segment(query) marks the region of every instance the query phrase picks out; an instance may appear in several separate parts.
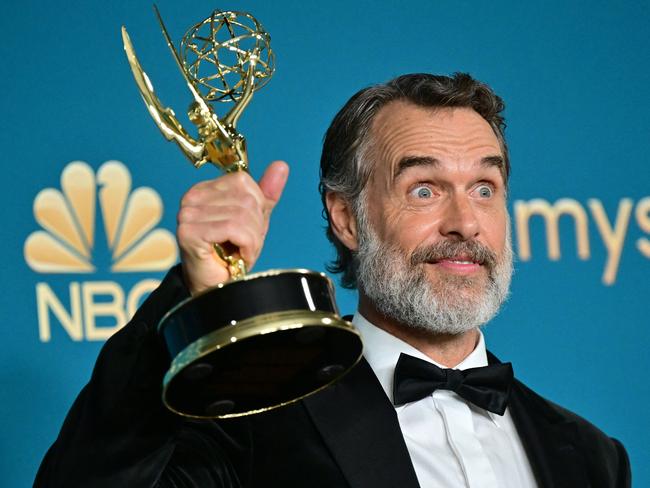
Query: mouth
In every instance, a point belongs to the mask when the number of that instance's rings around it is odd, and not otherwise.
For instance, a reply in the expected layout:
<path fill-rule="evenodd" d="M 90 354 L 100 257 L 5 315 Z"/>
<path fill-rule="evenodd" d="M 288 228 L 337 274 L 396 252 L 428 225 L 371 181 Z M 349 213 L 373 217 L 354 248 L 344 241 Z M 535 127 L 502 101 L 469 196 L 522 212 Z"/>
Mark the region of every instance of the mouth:
<path fill-rule="evenodd" d="M 455 256 L 440 258 L 427 262 L 427 263 L 446 270 L 458 273 L 465 274 L 473 273 L 479 270 L 484 264 L 481 260 L 465 255 L 459 255 Z"/>
<path fill-rule="evenodd" d="M 483 261 L 477 258 L 464 254 L 459 254 L 459 255 L 440 257 L 428 262 L 432 264 L 436 264 L 444 261 L 449 262 L 460 264 L 469 264 L 482 265 Z"/>

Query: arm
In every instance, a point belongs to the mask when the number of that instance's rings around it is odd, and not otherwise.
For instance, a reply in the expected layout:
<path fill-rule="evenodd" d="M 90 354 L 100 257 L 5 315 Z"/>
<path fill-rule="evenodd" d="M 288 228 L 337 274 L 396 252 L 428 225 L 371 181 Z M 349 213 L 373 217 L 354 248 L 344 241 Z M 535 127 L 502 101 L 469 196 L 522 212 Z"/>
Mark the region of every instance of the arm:
<path fill-rule="evenodd" d="M 166 411 L 160 400 L 160 385 L 168 360 L 166 353 L 155 332 L 156 325 L 167 309 L 188 295 L 177 269 L 172 269 L 161 285 L 146 301 L 130 323 L 109 339 L 100 352 L 90 381 L 80 393 L 67 416 L 57 439 L 48 452 L 39 470 L 35 483 L 35 487 L 78 486 L 109 486 L 127 478 L 133 481 L 132 486 L 154 486 L 155 479 L 173 452 L 172 438 L 181 421 Z"/>
<path fill-rule="evenodd" d="M 78 396 L 67 416 L 57 439 L 44 458 L 35 481 L 35 487 L 188 487 L 239 487 L 234 461 L 244 462 L 247 451 L 245 444 L 247 436 L 245 431 L 229 435 L 217 423 L 206 421 L 189 421 L 168 411 L 161 402 L 162 378 L 169 364 L 167 353 L 154 328 L 168 309 L 189 295 L 181 277 L 180 266 L 170 271 L 158 289 L 152 294 L 138 311 L 131 322 L 108 340 L 99 355 L 91 379 Z"/>

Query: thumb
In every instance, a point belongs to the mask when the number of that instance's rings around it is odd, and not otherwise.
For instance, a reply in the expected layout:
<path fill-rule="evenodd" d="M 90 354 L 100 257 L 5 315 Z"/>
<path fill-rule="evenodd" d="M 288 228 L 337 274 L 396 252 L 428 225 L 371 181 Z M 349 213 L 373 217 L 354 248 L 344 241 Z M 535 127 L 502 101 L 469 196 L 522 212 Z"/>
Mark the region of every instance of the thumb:
<path fill-rule="evenodd" d="M 289 167 L 287 163 L 283 161 L 274 161 L 268 166 L 259 182 L 259 186 L 266 199 L 269 204 L 269 210 L 275 207 L 281 196 L 287 180 L 289 171 Z"/>

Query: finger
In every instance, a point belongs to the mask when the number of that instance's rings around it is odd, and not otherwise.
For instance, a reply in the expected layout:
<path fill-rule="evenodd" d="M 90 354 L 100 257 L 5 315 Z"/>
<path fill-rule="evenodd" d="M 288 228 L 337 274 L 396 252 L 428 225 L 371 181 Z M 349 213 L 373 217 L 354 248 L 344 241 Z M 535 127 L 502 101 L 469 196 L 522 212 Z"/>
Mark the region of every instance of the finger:
<path fill-rule="evenodd" d="M 221 222 L 199 223 L 186 223 L 178 227 L 179 244 L 185 253 L 197 259 L 204 259 L 210 256 L 217 257 L 213 247 L 213 243 L 231 243 L 239 249 L 239 253 L 247 263 L 251 265 L 255 262 L 261 248 L 261 239 L 259 233 L 248 228 L 235 225 L 230 220 Z"/>
<path fill-rule="evenodd" d="M 217 179 L 202 181 L 192 186 L 183 196 L 181 202 L 181 206 L 196 206 L 214 204 L 227 201 L 232 202 L 234 201 L 251 205 L 249 206 L 257 205 L 262 208 L 266 203 L 266 199 L 258 185 L 249 174 L 242 172 L 237 172 L 221 176 Z"/>
<path fill-rule="evenodd" d="M 177 224 L 188 223 L 201 223 L 218 222 L 232 220 L 242 226 L 247 226 L 251 227 L 256 231 L 263 233 L 266 225 L 266 220 L 261 210 L 256 206 L 243 206 L 236 202 L 229 203 L 220 203 L 216 205 L 190 206 L 185 206 L 180 209 L 177 215 Z"/>
<path fill-rule="evenodd" d="M 287 180 L 289 172 L 289 167 L 287 163 L 283 161 L 273 161 L 267 168 L 259 182 L 259 186 L 267 201 L 267 209 L 270 210 L 277 204 L 281 196 Z"/>
<path fill-rule="evenodd" d="M 220 241 L 216 241 L 216 235 L 211 239 L 209 233 L 205 236 L 204 244 L 209 244 L 213 251 L 213 255 L 217 255 L 211 243 L 218 242 L 223 245 L 226 245 L 225 249 L 228 254 L 239 255 L 246 263 L 249 268 L 253 266 L 257 259 L 261 250 L 262 243 L 259 232 L 255 232 L 251 228 L 235 226 L 233 227 L 231 222 L 223 222 L 225 229 L 221 234 L 226 236 Z"/>

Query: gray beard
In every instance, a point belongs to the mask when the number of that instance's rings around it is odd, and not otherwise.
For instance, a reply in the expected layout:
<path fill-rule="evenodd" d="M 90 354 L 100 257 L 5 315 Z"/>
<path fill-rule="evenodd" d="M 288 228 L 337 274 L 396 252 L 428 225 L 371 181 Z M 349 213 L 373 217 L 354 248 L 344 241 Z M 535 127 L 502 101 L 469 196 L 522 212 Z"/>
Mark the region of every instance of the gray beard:
<path fill-rule="evenodd" d="M 484 325 L 495 316 L 509 294 L 509 287 L 513 270 L 513 257 L 508 224 L 505 249 L 501 259 L 483 245 L 475 241 L 458 241 L 448 240 L 429 246 L 418 248 L 408 258 L 403 251 L 382 243 L 371 228 L 359 222 L 359 248 L 357 254 L 357 279 L 360 288 L 381 314 L 405 326 L 436 334 L 460 334 Z M 441 273 L 435 283 L 428 277 L 425 269 L 426 263 L 446 257 L 456 256 L 460 253 L 467 254 L 483 263 L 488 272 L 487 277 L 470 277 Z"/>

